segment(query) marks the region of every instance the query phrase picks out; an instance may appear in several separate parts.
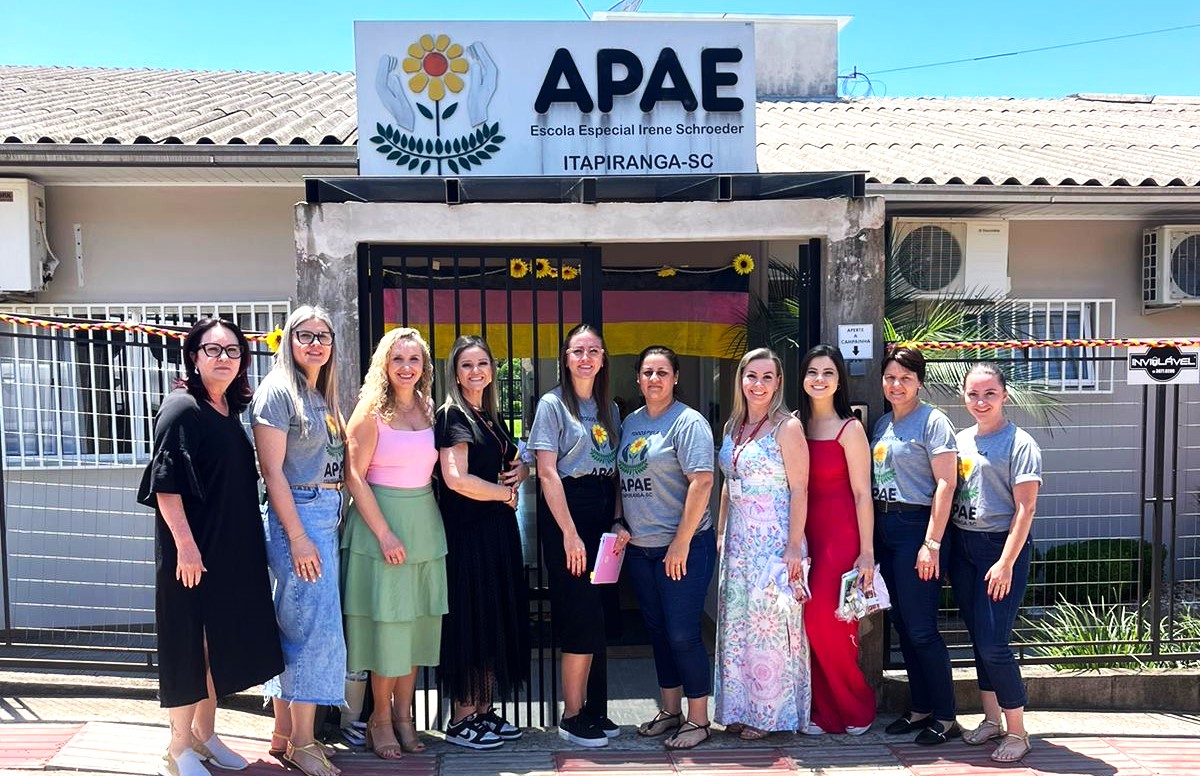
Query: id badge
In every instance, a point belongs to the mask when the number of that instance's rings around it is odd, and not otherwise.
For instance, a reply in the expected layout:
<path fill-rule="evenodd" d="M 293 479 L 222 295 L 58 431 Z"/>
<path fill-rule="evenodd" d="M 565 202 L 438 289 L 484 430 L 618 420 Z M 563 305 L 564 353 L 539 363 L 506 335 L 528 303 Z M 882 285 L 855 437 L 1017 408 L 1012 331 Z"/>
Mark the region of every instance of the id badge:
<path fill-rule="evenodd" d="M 731 499 L 739 499 L 742 495 L 742 484 L 740 480 L 736 479 L 732 479 L 728 481 L 729 495 Z"/>

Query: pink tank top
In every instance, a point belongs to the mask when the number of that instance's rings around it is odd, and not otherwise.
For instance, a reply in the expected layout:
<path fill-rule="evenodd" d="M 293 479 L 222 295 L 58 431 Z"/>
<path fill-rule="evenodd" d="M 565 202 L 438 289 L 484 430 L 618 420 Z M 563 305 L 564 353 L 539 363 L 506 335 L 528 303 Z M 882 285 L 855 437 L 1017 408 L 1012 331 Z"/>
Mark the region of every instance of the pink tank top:
<path fill-rule="evenodd" d="M 398 488 L 420 488 L 430 484 L 432 472 L 438 459 L 438 452 L 435 446 L 433 427 L 417 431 L 393 429 L 376 417 L 378 435 L 375 451 L 366 474 L 366 479 L 369 484 Z"/>

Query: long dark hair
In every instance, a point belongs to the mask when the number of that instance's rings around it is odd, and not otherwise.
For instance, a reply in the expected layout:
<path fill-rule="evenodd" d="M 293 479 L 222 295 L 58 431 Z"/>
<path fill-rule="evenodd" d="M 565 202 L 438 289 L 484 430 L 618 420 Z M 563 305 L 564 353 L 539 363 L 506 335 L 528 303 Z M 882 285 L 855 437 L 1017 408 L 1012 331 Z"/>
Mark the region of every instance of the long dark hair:
<path fill-rule="evenodd" d="M 599 330 L 587 323 L 581 323 L 570 329 L 566 334 L 560 348 L 559 368 L 561 400 L 571 416 L 576 420 L 580 420 L 578 398 L 571 383 L 567 353 L 572 338 L 578 334 L 591 333 L 599 339 L 603 350 L 601 367 L 594 379 L 592 390 L 592 397 L 596 405 L 597 418 L 608 434 L 610 439 L 617 440 L 616 428 L 612 416 L 609 380 L 609 362 L 606 344 Z"/>
<path fill-rule="evenodd" d="M 830 358 L 834 364 L 837 373 L 838 385 L 833 398 L 833 408 L 840 419 L 854 418 L 849 399 L 848 375 L 843 356 L 838 348 L 832 345 L 823 343 L 813 347 L 803 357 L 799 367 L 799 373 L 802 386 L 808 368 L 812 361 L 821 356 Z M 799 397 L 798 416 L 806 428 L 812 415 L 811 399 L 802 387 Z"/>
<path fill-rule="evenodd" d="M 194 324 L 185 337 L 183 344 L 185 376 L 184 385 L 188 393 L 197 399 L 207 401 L 209 397 L 195 362 L 204 335 L 210 330 L 219 326 L 229 330 L 235 337 L 242 353 L 239 363 L 237 375 L 226 390 L 225 397 L 231 412 L 236 415 L 241 413 L 251 401 L 253 392 L 249 384 L 248 371 L 251 354 L 248 341 L 239 327 L 231 321 L 221 318 L 202 318 Z"/>

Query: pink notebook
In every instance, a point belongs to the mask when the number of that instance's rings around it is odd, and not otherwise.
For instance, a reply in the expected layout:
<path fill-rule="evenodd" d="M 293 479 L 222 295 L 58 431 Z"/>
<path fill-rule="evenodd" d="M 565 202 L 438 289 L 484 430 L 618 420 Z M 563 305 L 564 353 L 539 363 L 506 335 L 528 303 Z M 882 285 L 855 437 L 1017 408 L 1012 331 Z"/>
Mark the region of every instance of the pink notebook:
<path fill-rule="evenodd" d="M 614 552 L 618 536 L 614 533 L 604 533 L 602 535 L 597 555 L 591 575 L 591 584 L 612 584 L 618 580 L 622 566 L 625 552 L 623 548 L 619 553 Z"/>

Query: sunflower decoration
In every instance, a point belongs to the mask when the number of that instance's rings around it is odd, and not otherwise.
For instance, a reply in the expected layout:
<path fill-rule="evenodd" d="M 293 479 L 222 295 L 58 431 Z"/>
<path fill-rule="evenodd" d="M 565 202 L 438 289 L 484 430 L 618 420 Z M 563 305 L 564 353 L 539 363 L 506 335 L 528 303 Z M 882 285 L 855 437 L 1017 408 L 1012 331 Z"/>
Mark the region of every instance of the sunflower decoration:
<path fill-rule="evenodd" d="M 659 278 L 667 278 L 674 277 L 677 273 L 674 267 L 664 265 L 656 273 Z"/>
<path fill-rule="evenodd" d="M 469 62 L 463 58 L 463 48 L 444 34 L 434 36 L 426 34 L 409 46 L 401 68 L 410 75 L 408 86 L 416 95 L 426 91 L 428 97 L 436 102 L 442 100 L 448 92 L 458 94 L 466 85 L 461 76 L 469 71 Z"/>
<path fill-rule="evenodd" d="M 963 456 L 959 458 L 958 467 L 958 471 L 960 479 L 965 482 L 969 479 L 975 468 L 975 462 L 973 458 L 969 456 Z"/>
<path fill-rule="evenodd" d="M 609 435 L 606 429 L 601 425 L 597 423 L 592 425 L 592 436 L 596 447 L 602 447 L 609 441 Z"/>
<path fill-rule="evenodd" d="M 881 464 L 885 461 L 887 453 L 887 446 L 884 444 L 877 444 L 873 451 L 873 459 L 877 464 Z"/>
<path fill-rule="evenodd" d="M 535 261 L 535 277 L 539 279 L 554 278 L 558 276 L 558 271 L 554 268 L 549 259 L 543 258 L 537 258 Z"/>
<path fill-rule="evenodd" d="M 747 275 L 754 271 L 755 264 L 753 257 L 746 253 L 741 253 L 734 257 L 732 263 L 732 267 L 737 274 L 742 275 Z"/>
<path fill-rule="evenodd" d="M 647 448 L 649 443 L 646 437 L 639 437 L 629 446 L 628 451 L 631 456 L 638 456 L 643 450 Z"/>
<path fill-rule="evenodd" d="M 572 265 L 564 265 L 561 272 L 562 279 L 566 281 L 571 281 L 576 279 L 580 273 L 580 268 Z"/>
<path fill-rule="evenodd" d="M 522 258 L 512 258 L 509 263 L 509 273 L 512 278 L 517 279 L 523 278 L 530 272 L 530 265 Z"/>
<path fill-rule="evenodd" d="M 277 353 L 282 341 L 283 333 L 281 328 L 278 327 L 263 337 L 263 340 L 269 349 L 271 353 Z"/>

